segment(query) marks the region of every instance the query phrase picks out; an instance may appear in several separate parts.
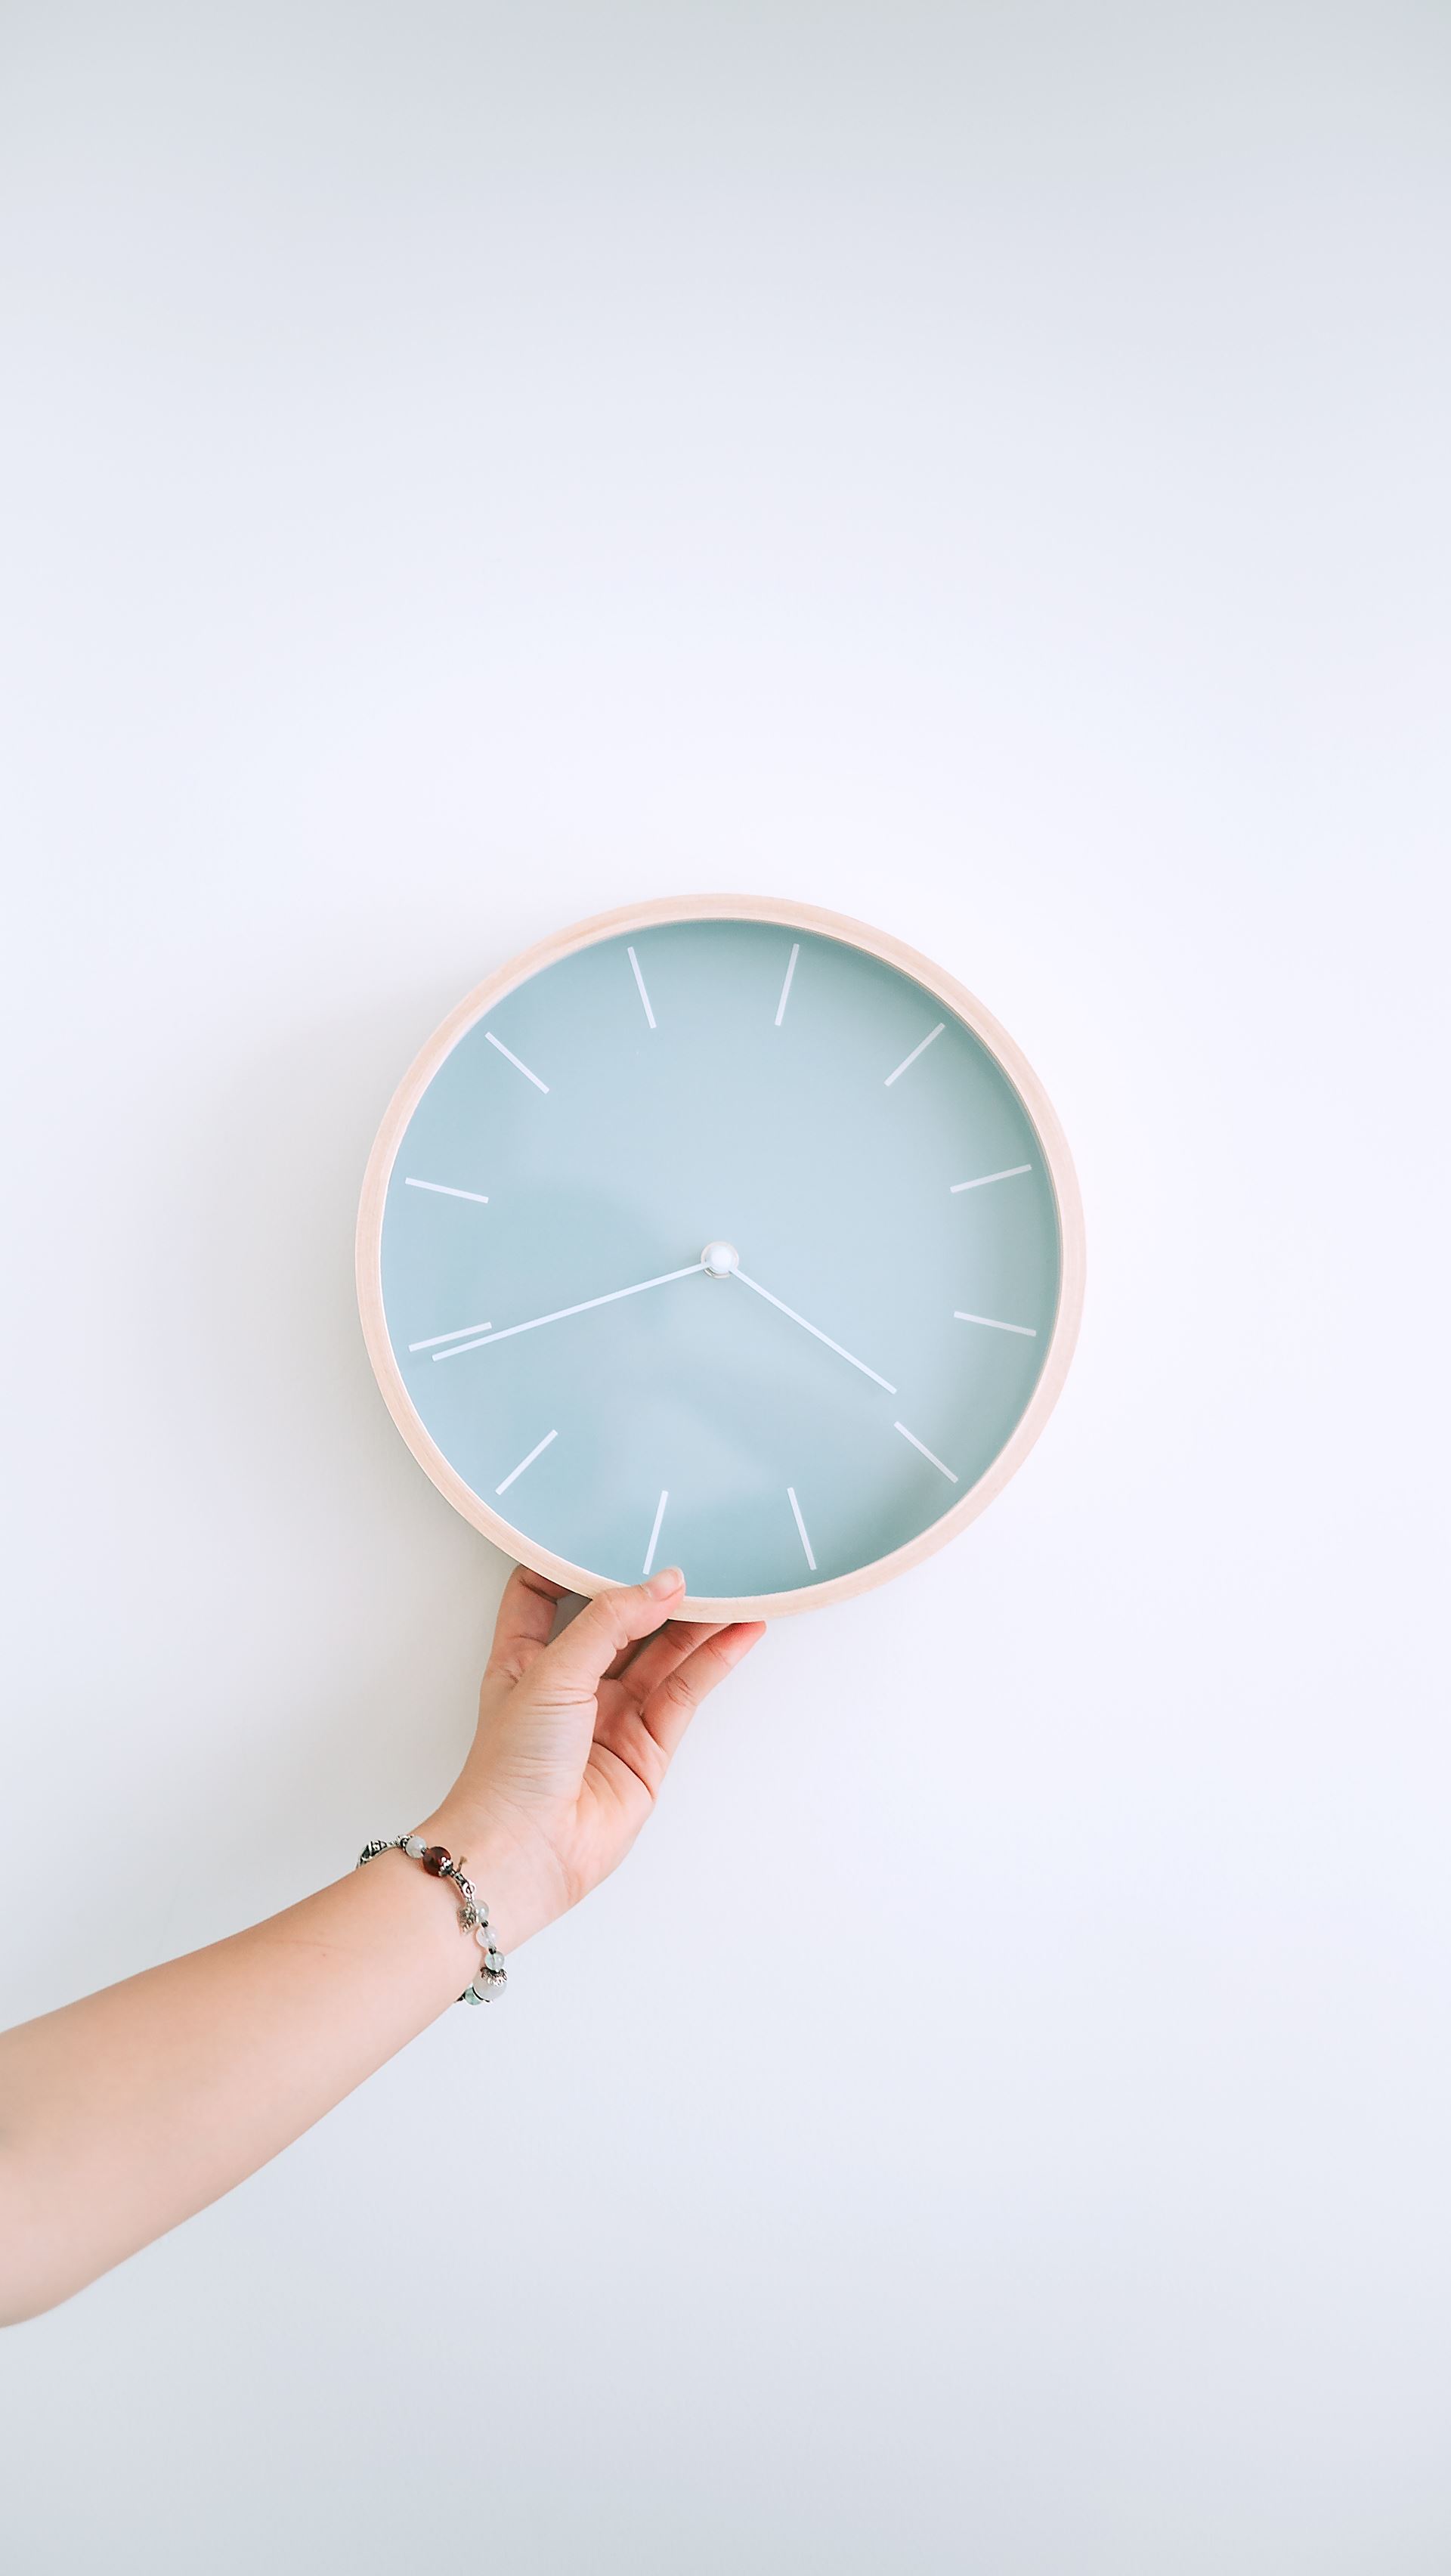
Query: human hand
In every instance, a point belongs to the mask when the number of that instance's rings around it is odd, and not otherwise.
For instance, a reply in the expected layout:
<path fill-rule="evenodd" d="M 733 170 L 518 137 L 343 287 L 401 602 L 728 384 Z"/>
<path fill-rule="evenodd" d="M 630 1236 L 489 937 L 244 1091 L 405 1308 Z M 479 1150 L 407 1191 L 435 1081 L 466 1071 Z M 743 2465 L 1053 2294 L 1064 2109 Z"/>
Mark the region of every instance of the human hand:
<path fill-rule="evenodd" d="M 519 1567 L 506 1585 L 482 1687 L 476 1738 L 455 1787 L 420 1831 L 447 1847 L 487 1899 L 496 1939 L 506 1952 L 575 1904 L 619 1864 L 650 1813 L 672 1758 L 700 1700 L 737 1666 L 765 1632 L 762 1621 L 715 1624 L 681 1621 L 668 1615 L 686 1588 L 679 1569 L 667 1569 L 641 1584 L 600 1593 L 551 1643 L 552 1621 L 565 1589 Z"/>

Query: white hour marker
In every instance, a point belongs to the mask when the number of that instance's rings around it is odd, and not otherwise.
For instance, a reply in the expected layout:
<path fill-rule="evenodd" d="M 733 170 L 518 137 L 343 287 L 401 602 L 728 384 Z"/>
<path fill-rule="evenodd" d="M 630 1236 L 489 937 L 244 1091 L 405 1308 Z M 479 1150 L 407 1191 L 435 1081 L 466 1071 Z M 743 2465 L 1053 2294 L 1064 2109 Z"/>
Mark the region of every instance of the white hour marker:
<path fill-rule="evenodd" d="M 466 1334 L 487 1333 L 491 1328 L 487 1322 L 474 1324 L 409 1344 L 410 1352 L 435 1349 L 441 1344 L 457 1341 Z"/>
<path fill-rule="evenodd" d="M 960 1310 L 954 1310 L 954 1319 L 1031 1338 L 1037 1338 L 1036 1329 L 964 1312 Z"/>
<path fill-rule="evenodd" d="M 885 1087 L 890 1087 L 924 1052 L 944 1030 L 946 1023 L 938 1023 L 885 1079 Z"/>
<path fill-rule="evenodd" d="M 956 1194 L 1025 1174 L 1032 1170 L 1031 1164 L 1013 1167 L 950 1186 L 950 1194 Z"/>
<path fill-rule="evenodd" d="M 958 1476 L 902 1423 L 898 1420 L 893 1426 L 897 1431 L 950 1481 L 955 1483 L 959 1481 Z"/>
<path fill-rule="evenodd" d="M 542 1092 L 547 1093 L 550 1087 L 516 1055 L 491 1031 L 485 1031 L 486 1038 L 499 1052 Z"/>
<path fill-rule="evenodd" d="M 779 1027 L 782 1023 L 800 950 L 800 942 L 795 942 L 791 948 L 788 963 L 775 1017 L 774 1026 Z"/>
<path fill-rule="evenodd" d="M 634 946 L 630 945 L 626 949 L 649 1027 L 653 1030 L 657 1025 Z"/>
<path fill-rule="evenodd" d="M 423 1190 L 484 1204 L 489 1204 L 486 1195 L 439 1183 L 405 1175 L 405 1185 Z"/>
<path fill-rule="evenodd" d="M 668 1489 L 663 1489 L 660 1495 L 643 1563 L 642 1578 L 650 1575 L 668 1497 Z"/>
<path fill-rule="evenodd" d="M 505 1477 L 495 1488 L 496 1495 L 501 1495 L 542 1453 L 558 1436 L 557 1429 L 552 1429 Z"/>
<path fill-rule="evenodd" d="M 794 1488 L 787 1486 L 788 1499 L 809 1569 L 816 1572 L 816 1563 Z"/>

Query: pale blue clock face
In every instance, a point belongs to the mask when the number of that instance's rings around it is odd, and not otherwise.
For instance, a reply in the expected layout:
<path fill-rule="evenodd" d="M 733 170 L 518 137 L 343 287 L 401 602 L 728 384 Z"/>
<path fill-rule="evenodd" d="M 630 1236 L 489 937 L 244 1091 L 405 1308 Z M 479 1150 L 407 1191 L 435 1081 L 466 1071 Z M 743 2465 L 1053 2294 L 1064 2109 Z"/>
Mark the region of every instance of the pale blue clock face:
<path fill-rule="evenodd" d="M 773 924 L 707 919 L 604 939 L 540 971 L 471 1026 L 435 1072 L 404 1133 L 389 1180 L 381 1241 L 386 1324 L 405 1387 L 430 1438 L 463 1482 L 518 1532 L 522 1557 L 541 1550 L 606 1580 L 634 1581 L 658 1564 L 679 1563 L 695 1596 L 786 1594 L 869 1566 L 918 1536 L 968 1493 L 1004 1447 L 1028 1406 L 1052 1336 L 1062 1274 L 1057 1206 L 1038 1137 L 1013 1086 L 977 1037 L 925 988 L 858 947 Z"/>

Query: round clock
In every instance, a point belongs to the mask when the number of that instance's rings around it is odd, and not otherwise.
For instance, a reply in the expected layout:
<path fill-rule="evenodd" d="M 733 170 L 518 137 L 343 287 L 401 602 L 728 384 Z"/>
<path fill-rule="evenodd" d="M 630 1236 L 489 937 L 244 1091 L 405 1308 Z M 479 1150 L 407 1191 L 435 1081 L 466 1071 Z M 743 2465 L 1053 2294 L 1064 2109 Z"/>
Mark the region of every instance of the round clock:
<path fill-rule="evenodd" d="M 389 1409 L 413 1452 L 454 1507 L 509 1554 L 581 1594 L 679 1563 L 689 1586 L 684 1615 L 717 1620 L 775 1615 L 836 1600 L 905 1570 L 960 1530 L 1006 1482 L 1037 1436 L 1064 1382 L 1080 1315 L 1084 1247 L 1078 1191 L 1063 1134 L 1036 1078 L 1005 1032 L 949 975 L 891 938 L 855 921 L 773 899 L 726 896 L 652 902 L 588 920 L 518 957 L 467 997 L 426 1044 L 391 1103 L 368 1165 L 358 1227 L 358 1283 L 366 1343 Z"/>

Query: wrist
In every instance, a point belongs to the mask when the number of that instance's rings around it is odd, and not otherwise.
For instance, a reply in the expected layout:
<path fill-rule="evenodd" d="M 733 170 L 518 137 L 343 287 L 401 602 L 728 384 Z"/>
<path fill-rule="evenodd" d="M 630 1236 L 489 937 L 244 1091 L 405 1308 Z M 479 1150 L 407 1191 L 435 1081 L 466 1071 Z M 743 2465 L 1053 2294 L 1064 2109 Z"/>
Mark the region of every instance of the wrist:
<path fill-rule="evenodd" d="M 495 1806 L 462 1797 L 451 1791 L 432 1814 L 414 1829 L 429 1843 L 441 1844 L 477 1890 L 480 1902 L 488 1908 L 490 1926 L 498 1946 L 507 1956 L 563 1910 L 558 1897 L 551 1892 L 542 1856 L 521 1830 L 517 1821 Z"/>

